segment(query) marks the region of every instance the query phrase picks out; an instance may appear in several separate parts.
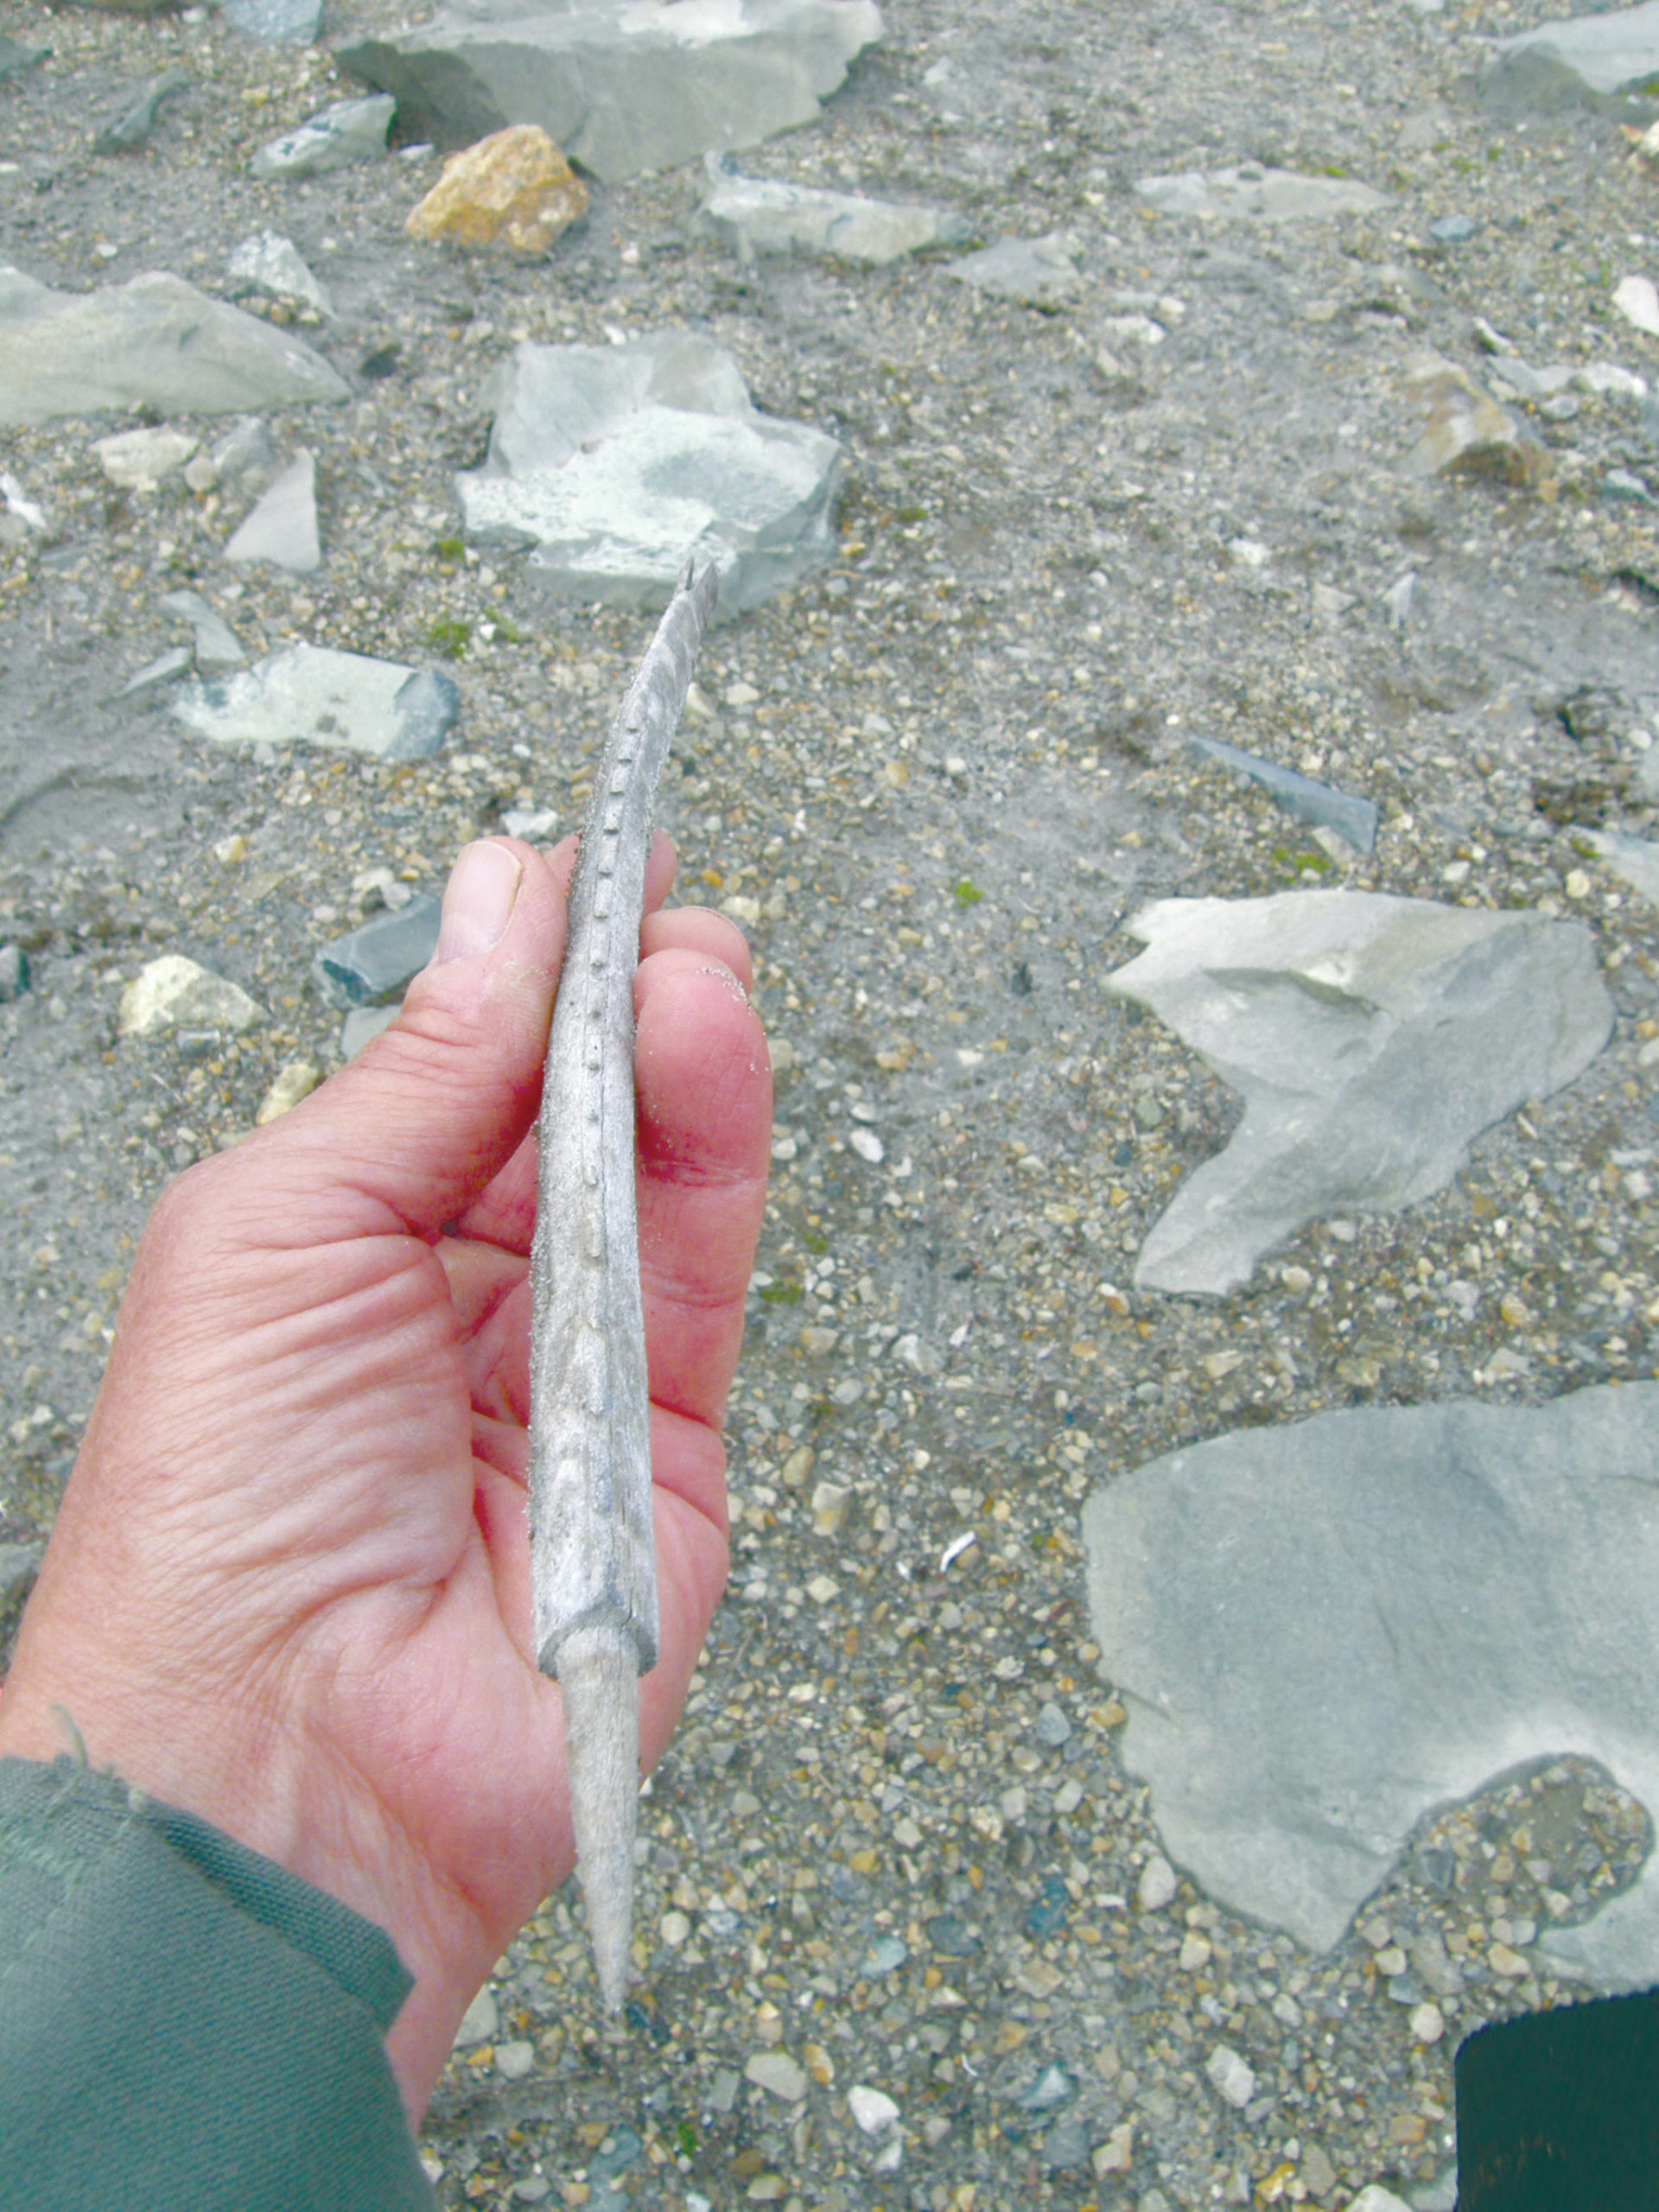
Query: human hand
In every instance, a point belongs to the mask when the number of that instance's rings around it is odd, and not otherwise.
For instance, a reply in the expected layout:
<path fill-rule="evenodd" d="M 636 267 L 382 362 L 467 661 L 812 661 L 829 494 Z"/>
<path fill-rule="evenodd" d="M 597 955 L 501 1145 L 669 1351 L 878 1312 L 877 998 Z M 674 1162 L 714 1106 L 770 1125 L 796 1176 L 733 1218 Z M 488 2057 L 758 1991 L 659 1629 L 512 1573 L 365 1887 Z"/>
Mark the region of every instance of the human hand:
<path fill-rule="evenodd" d="M 465 2007 L 512 1935 L 573 1865 L 559 1691 L 533 1660 L 526 1507 L 530 1244 L 535 1211 L 534 1116 L 563 938 L 574 840 L 550 857 L 502 838 L 468 847 L 449 882 L 440 948 L 385 1035 L 282 1120 L 188 1173 L 162 1196 L 141 1243 L 105 1379 L 0 1699 L 0 1754 L 50 1759 L 65 1748 L 54 1706 L 72 1714 L 93 1764 L 212 1822 L 385 1927 L 416 1983 L 387 2041 L 408 2112 L 418 2120 Z M 722 1419 L 764 1203 L 771 1121 L 771 1078 L 741 933 L 709 911 L 658 912 L 673 875 L 672 849 L 659 837 L 652 856 L 636 993 L 639 1230 L 651 1392 L 662 1658 L 641 1685 L 641 1757 L 653 1764 L 669 1738 L 727 1571 Z"/>

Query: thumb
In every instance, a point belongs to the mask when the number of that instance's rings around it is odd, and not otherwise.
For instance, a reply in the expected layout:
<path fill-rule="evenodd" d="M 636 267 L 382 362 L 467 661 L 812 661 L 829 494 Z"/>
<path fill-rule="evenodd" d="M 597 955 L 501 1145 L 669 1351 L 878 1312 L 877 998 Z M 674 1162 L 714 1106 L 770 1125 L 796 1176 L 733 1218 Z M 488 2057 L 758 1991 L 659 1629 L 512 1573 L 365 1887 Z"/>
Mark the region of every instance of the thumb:
<path fill-rule="evenodd" d="M 569 858 L 558 871 L 529 844 L 491 837 L 462 849 L 444 893 L 438 944 L 430 963 L 412 982 L 397 1021 L 336 1076 L 232 1158 L 257 1154 L 276 1235 L 285 1244 L 400 1230 L 431 1236 L 480 1193 L 514 1152 L 535 1117 L 565 933 Z"/>

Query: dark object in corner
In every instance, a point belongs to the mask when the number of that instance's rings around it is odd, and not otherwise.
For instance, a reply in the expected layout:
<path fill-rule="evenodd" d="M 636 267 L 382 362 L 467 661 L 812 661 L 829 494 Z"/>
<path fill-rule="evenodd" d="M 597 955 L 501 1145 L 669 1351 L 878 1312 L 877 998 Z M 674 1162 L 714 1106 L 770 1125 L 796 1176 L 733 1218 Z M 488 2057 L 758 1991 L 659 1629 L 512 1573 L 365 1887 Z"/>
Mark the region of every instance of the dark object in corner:
<path fill-rule="evenodd" d="M 1465 2039 L 1455 2055 L 1459 2186 L 1457 2212 L 1653 2212 L 1659 2190 L 1659 1989 L 1530 2014 L 1485 2028 Z"/>

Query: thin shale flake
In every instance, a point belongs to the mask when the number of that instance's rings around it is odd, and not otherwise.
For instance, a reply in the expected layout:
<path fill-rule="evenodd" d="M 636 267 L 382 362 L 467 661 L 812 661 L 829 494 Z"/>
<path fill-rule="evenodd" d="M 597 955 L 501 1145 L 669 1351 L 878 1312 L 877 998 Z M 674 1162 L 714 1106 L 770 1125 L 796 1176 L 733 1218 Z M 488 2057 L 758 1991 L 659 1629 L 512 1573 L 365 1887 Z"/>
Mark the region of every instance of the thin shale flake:
<path fill-rule="evenodd" d="M 639 1778 L 639 1676 L 656 1664 L 658 1627 L 652 1500 L 648 1394 L 636 1214 L 633 989 L 654 796 L 716 595 L 718 574 L 711 563 L 696 578 L 688 568 L 614 721 L 596 783 L 570 895 L 567 946 L 549 1046 L 540 1122 L 537 1213 L 533 1251 L 530 1500 L 534 1633 L 539 1666 L 562 1683 L 578 1864 L 602 1999 L 610 2012 L 621 2009 L 627 1971 Z"/>

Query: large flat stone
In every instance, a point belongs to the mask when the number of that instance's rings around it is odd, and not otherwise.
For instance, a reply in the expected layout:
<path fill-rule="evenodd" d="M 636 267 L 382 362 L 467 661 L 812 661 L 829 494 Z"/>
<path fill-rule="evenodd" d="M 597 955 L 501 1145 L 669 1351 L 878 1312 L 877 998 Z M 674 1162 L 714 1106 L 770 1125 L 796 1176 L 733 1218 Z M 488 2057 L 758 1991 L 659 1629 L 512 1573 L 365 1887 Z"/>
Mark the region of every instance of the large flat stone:
<path fill-rule="evenodd" d="M 815 119 L 855 54 L 881 35 L 881 16 L 872 0 L 464 0 L 425 26 L 345 49 L 339 58 L 363 80 L 395 95 L 404 130 L 449 148 L 465 146 L 511 124 L 537 124 L 576 164 L 605 182 L 688 163 L 707 152 L 745 148 Z"/>
<path fill-rule="evenodd" d="M 1130 1710 L 1121 1745 L 1126 1770 L 1149 1783 L 1164 1848 L 1208 1893 L 1319 1949 L 1337 1942 L 1361 1903 L 1389 1876 L 1417 1822 L 1516 1767 L 1573 1753 L 1599 1761 L 1653 1813 L 1659 1806 L 1659 1385 L 1586 1389 L 1539 1409 L 1460 1404 L 1338 1412 L 1286 1427 L 1241 1431 L 1148 1463 L 1097 1491 L 1084 1512 L 1091 1619 L 1103 1672 Z M 1659 1881 L 1650 1863 L 1636 1886 L 1583 1926 L 1545 1936 L 1541 1947 L 1556 1963 L 1613 1988 L 1659 1979 Z"/>
<path fill-rule="evenodd" d="M 142 405 L 170 413 L 222 413 L 347 397 L 348 387 L 326 362 L 298 338 L 205 295 L 172 273 L 153 272 L 91 294 L 59 294 L 12 267 L 0 267 L 0 424 L 13 426 Z"/>
<path fill-rule="evenodd" d="M 425 758 L 436 752 L 459 717 L 459 693 L 448 676 L 334 650 L 301 645 L 283 649 L 245 670 L 181 687 L 172 710 L 200 735 L 217 742 L 238 744 L 303 742 L 382 760 Z"/>
<path fill-rule="evenodd" d="M 1642 6 L 1548 22 L 1525 31 L 1491 41 L 1498 62 L 1487 81 L 1488 97 L 1514 95 L 1517 105 L 1564 105 L 1574 89 L 1597 95 L 1642 94 L 1659 75 L 1659 0 L 1647 0 Z M 1530 101 L 1518 97 L 1523 85 L 1534 92 Z"/>
<path fill-rule="evenodd" d="M 781 181 L 723 174 L 717 177 L 699 213 L 698 226 L 717 238 L 745 260 L 758 253 L 810 256 L 880 266 L 930 246 L 960 246 L 972 241 L 973 227 L 965 217 L 948 211 L 801 187 Z"/>
<path fill-rule="evenodd" d="M 760 604 L 832 556 L 831 511 L 843 460 L 839 444 L 823 431 L 760 415 L 731 357 L 703 338 L 670 330 L 620 346 L 519 346 L 485 390 L 495 415 L 486 465 L 456 479 L 467 531 L 473 539 L 532 544 L 529 569 L 560 595 L 649 609 L 664 606 L 689 558 L 714 561 L 721 574 L 719 611 L 727 617 Z"/>
<path fill-rule="evenodd" d="M 1135 1270 L 1138 1285 L 1166 1291 L 1223 1293 L 1248 1278 L 1262 1253 L 1309 1222 L 1330 1212 L 1393 1210 L 1423 1199 L 1451 1180 L 1477 1135 L 1529 1099 L 1547 1097 L 1578 1076 L 1607 1041 L 1613 1014 L 1586 929 L 1535 914 L 1469 910 L 1357 891 L 1294 892 L 1257 900 L 1167 899 L 1144 909 L 1126 925 L 1149 949 L 1108 980 L 1108 991 L 1151 1007 L 1246 1103 L 1228 1147 L 1190 1175 L 1148 1236 Z"/>
<path fill-rule="evenodd" d="M 1162 213 L 1212 220 L 1249 219 L 1268 223 L 1327 219 L 1346 213 L 1373 212 L 1389 204 L 1387 195 L 1354 179 L 1315 176 L 1249 163 L 1205 173 L 1191 171 L 1142 178 L 1135 186 L 1138 196 Z"/>

